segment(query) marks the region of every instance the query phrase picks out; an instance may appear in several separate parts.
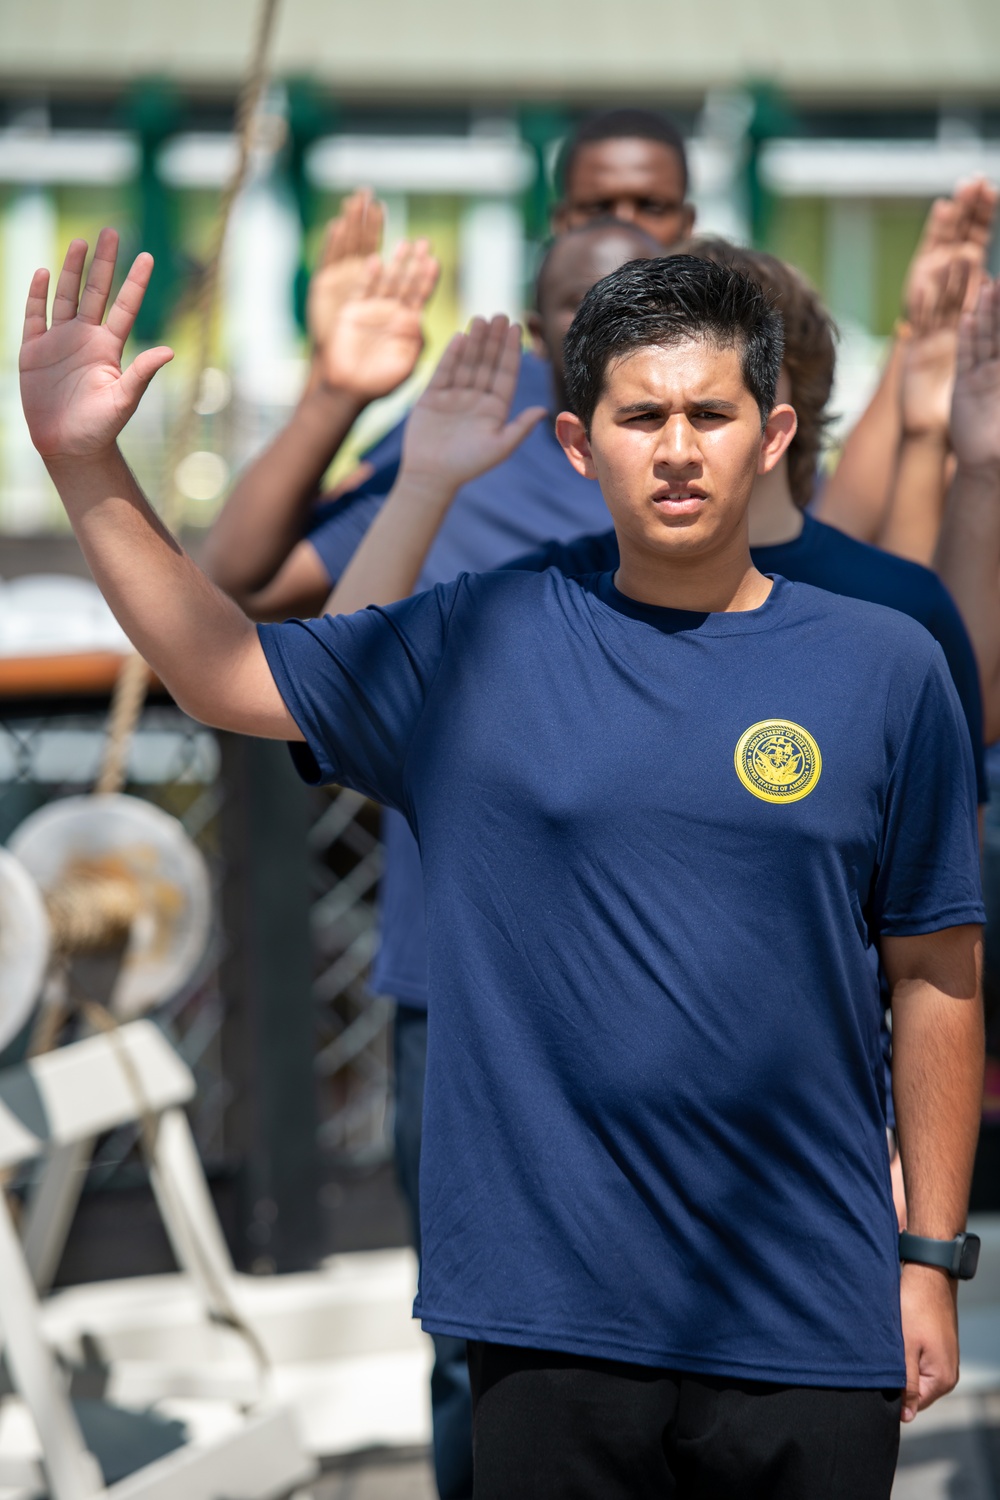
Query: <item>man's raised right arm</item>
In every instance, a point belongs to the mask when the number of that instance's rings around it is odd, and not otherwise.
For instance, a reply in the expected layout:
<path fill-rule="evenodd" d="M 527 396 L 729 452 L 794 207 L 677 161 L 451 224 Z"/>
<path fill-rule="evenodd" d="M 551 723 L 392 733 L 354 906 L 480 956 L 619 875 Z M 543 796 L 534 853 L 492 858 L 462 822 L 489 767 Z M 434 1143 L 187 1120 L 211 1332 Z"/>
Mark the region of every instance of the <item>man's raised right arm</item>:
<path fill-rule="evenodd" d="M 77 239 L 69 247 L 56 289 L 50 327 L 45 319 L 49 272 L 36 271 L 29 290 L 20 363 L 22 399 L 29 432 L 56 485 L 92 573 L 127 635 L 187 713 L 213 726 L 268 738 L 299 740 L 303 737 L 277 689 L 251 620 L 205 576 L 156 517 L 117 448 L 117 439 L 156 371 L 169 361 L 173 352 L 164 347 L 143 351 L 124 372 L 120 360 L 152 271 L 152 257 L 140 254 L 104 321 L 117 256 L 117 234 L 106 228 L 99 237 L 90 273 L 80 294 L 87 244 Z"/>

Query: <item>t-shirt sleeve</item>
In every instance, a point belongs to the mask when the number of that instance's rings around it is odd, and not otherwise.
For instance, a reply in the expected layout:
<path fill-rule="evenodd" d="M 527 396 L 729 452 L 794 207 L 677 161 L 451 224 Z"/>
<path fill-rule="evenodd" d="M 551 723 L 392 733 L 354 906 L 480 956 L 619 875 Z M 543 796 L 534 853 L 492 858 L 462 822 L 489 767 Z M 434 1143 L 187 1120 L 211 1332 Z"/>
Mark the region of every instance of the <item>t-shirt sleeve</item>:
<path fill-rule="evenodd" d="M 979 804 L 989 801 L 989 786 L 986 772 L 981 689 L 977 664 L 969 635 L 951 595 L 940 580 L 936 580 L 939 596 L 928 626 L 941 646 L 965 716 L 972 745 Z"/>
<path fill-rule="evenodd" d="M 374 486 L 370 483 L 339 499 L 317 506 L 305 537 L 315 550 L 333 587 L 342 575 L 385 500 L 388 491 Z"/>
<path fill-rule="evenodd" d="M 389 485 L 394 482 L 401 456 L 407 417 L 405 417 L 362 453 L 362 459 L 372 465 L 377 472 L 390 474 Z"/>
<path fill-rule="evenodd" d="M 259 636 L 275 682 L 306 743 L 290 746 L 300 775 L 311 784 L 339 783 L 409 815 L 404 773 L 407 753 L 445 650 L 449 621 L 459 583 L 440 587 L 385 608 L 371 607 L 353 614 L 258 626 Z"/>
<path fill-rule="evenodd" d="M 552 541 L 513 561 L 503 564 L 504 570 L 540 572 L 553 567 L 568 577 L 577 577 L 607 571 L 618 566 L 619 556 L 616 534 L 611 531 L 580 537 L 568 543 Z"/>
<path fill-rule="evenodd" d="M 981 886 L 976 807 L 977 799 L 974 765 L 963 711 L 940 647 L 935 647 L 925 674 L 906 714 L 900 704 L 889 703 L 886 720 L 887 749 L 892 758 L 872 900 L 871 925 L 876 935 L 913 936 L 985 920 Z"/>

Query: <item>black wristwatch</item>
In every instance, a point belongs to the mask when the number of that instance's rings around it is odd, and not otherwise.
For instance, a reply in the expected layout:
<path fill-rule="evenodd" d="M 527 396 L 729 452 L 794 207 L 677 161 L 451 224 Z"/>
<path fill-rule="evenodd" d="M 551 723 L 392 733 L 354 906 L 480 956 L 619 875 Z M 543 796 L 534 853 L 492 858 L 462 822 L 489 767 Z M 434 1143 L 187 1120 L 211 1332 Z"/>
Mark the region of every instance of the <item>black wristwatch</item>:
<path fill-rule="evenodd" d="M 903 1230 L 899 1235 L 899 1257 L 902 1262 L 909 1262 L 943 1269 L 953 1279 L 970 1280 L 975 1276 L 979 1261 L 981 1242 L 977 1235 L 964 1232 L 949 1240 L 942 1240 L 915 1235 Z"/>

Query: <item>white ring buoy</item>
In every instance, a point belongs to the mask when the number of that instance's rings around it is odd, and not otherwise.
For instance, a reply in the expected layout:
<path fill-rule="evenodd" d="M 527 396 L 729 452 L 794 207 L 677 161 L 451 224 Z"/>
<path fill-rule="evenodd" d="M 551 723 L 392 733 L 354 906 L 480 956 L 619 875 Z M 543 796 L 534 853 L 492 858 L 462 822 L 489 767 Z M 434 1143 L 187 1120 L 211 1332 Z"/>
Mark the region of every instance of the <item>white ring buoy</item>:
<path fill-rule="evenodd" d="M 8 845 L 36 880 L 44 896 L 83 869 L 90 875 L 135 884 L 136 908 L 124 954 L 108 1005 L 120 1020 L 130 1020 L 172 997 L 193 976 L 204 957 L 211 930 L 211 892 L 206 862 L 177 819 L 147 801 L 120 794 L 78 796 L 57 800 L 32 813 L 13 833 Z"/>

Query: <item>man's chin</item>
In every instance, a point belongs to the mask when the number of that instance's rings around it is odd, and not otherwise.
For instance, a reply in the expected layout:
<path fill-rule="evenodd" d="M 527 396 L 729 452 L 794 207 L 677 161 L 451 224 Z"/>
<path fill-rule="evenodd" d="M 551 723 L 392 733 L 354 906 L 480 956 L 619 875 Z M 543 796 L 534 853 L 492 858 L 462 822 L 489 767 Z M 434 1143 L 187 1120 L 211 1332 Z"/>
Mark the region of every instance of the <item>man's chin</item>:
<path fill-rule="evenodd" d="M 703 512 L 693 515 L 671 517 L 658 526 L 646 529 L 643 541 L 646 548 L 664 556 L 695 555 L 712 550 L 718 542 L 717 529 L 706 525 L 706 519 Z"/>

